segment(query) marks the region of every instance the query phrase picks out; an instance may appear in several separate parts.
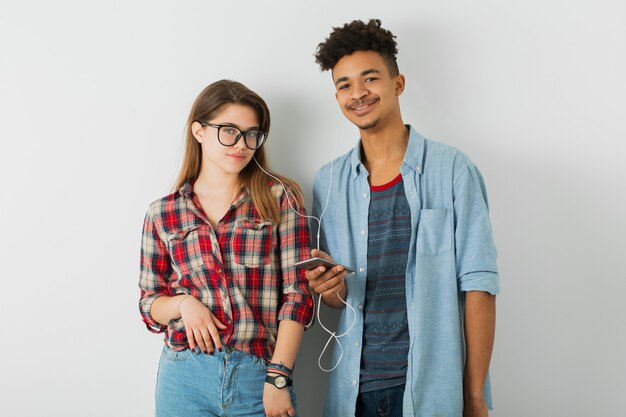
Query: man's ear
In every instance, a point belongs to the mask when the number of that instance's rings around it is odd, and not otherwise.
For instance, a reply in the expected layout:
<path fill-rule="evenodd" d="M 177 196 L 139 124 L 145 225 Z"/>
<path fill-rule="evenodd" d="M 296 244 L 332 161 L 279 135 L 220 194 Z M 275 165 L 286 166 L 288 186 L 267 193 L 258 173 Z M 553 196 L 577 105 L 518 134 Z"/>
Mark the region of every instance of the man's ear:
<path fill-rule="evenodd" d="M 395 92 L 396 96 L 400 96 L 403 92 L 405 87 L 405 79 L 404 75 L 400 74 L 396 76 L 394 81 L 395 83 Z"/>
<path fill-rule="evenodd" d="M 204 130 L 202 125 L 198 122 L 197 121 L 192 123 L 191 127 L 191 131 L 196 140 L 200 143 L 202 143 L 204 139 L 205 130 Z"/>

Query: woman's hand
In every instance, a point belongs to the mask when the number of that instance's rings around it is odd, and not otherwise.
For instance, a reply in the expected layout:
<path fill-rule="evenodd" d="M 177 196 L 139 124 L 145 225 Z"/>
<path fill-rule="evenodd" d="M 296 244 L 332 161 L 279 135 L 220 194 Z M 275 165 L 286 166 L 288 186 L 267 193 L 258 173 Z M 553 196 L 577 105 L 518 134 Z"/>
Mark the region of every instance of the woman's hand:
<path fill-rule="evenodd" d="M 188 343 L 191 350 L 193 351 L 197 344 L 203 352 L 212 354 L 215 348 L 221 351 L 222 345 L 219 330 L 223 330 L 228 327 L 219 321 L 213 314 L 203 303 L 193 296 L 189 295 L 181 301 L 178 306 L 182 320 L 185 326 Z"/>
<path fill-rule="evenodd" d="M 273 385 L 265 382 L 264 387 L 263 401 L 266 417 L 291 417 L 296 415 L 295 410 L 292 406 L 290 393 L 288 388 L 278 389 Z"/>

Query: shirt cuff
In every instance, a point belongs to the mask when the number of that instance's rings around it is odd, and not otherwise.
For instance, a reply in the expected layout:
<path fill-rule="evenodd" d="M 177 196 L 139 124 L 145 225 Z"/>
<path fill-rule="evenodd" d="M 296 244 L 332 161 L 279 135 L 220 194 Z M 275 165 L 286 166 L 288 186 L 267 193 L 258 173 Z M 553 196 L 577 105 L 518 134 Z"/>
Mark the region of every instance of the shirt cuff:
<path fill-rule="evenodd" d="M 286 299 L 279 312 L 277 319 L 278 321 L 285 320 L 289 320 L 294 321 L 306 327 L 311 321 L 313 314 L 313 303 L 312 296 L 300 294 L 289 294 L 285 296 Z"/>
<path fill-rule="evenodd" d="M 155 294 L 153 295 L 147 296 L 141 299 L 139 305 L 142 318 L 148 329 L 150 331 L 154 333 L 163 333 L 168 327 L 157 322 L 152 318 L 151 313 L 151 306 L 154 301 L 163 294 Z"/>
<path fill-rule="evenodd" d="M 469 291 L 483 291 L 495 295 L 500 292 L 499 281 L 499 274 L 495 272 L 485 271 L 478 272 L 474 272 L 463 275 L 459 280 L 460 291 L 466 292 Z"/>

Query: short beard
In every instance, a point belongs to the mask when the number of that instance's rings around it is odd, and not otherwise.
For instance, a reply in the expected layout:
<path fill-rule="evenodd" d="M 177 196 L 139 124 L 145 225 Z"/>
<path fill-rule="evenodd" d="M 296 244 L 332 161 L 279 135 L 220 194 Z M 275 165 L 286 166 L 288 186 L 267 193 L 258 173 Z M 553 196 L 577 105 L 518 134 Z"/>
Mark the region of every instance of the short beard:
<path fill-rule="evenodd" d="M 371 129 L 376 127 L 379 121 L 379 119 L 376 119 L 369 123 L 364 125 L 359 125 L 355 123 L 360 130 L 366 130 Z"/>

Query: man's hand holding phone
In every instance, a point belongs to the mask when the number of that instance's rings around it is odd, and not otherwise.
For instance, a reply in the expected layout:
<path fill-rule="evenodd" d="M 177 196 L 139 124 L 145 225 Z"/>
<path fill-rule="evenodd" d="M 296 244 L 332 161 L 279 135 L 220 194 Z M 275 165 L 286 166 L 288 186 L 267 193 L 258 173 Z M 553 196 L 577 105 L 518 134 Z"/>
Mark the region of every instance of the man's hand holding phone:
<path fill-rule="evenodd" d="M 323 301 L 328 305 L 335 308 L 342 308 L 346 305 L 336 296 L 338 295 L 346 301 L 347 291 L 344 280 L 350 271 L 340 264 L 330 268 L 326 266 L 322 265 L 306 271 L 305 276 L 309 283 L 310 288 L 322 296 Z M 337 263 L 329 255 L 322 251 L 315 249 L 311 251 L 312 257 L 322 258 L 333 263 Z"/>

